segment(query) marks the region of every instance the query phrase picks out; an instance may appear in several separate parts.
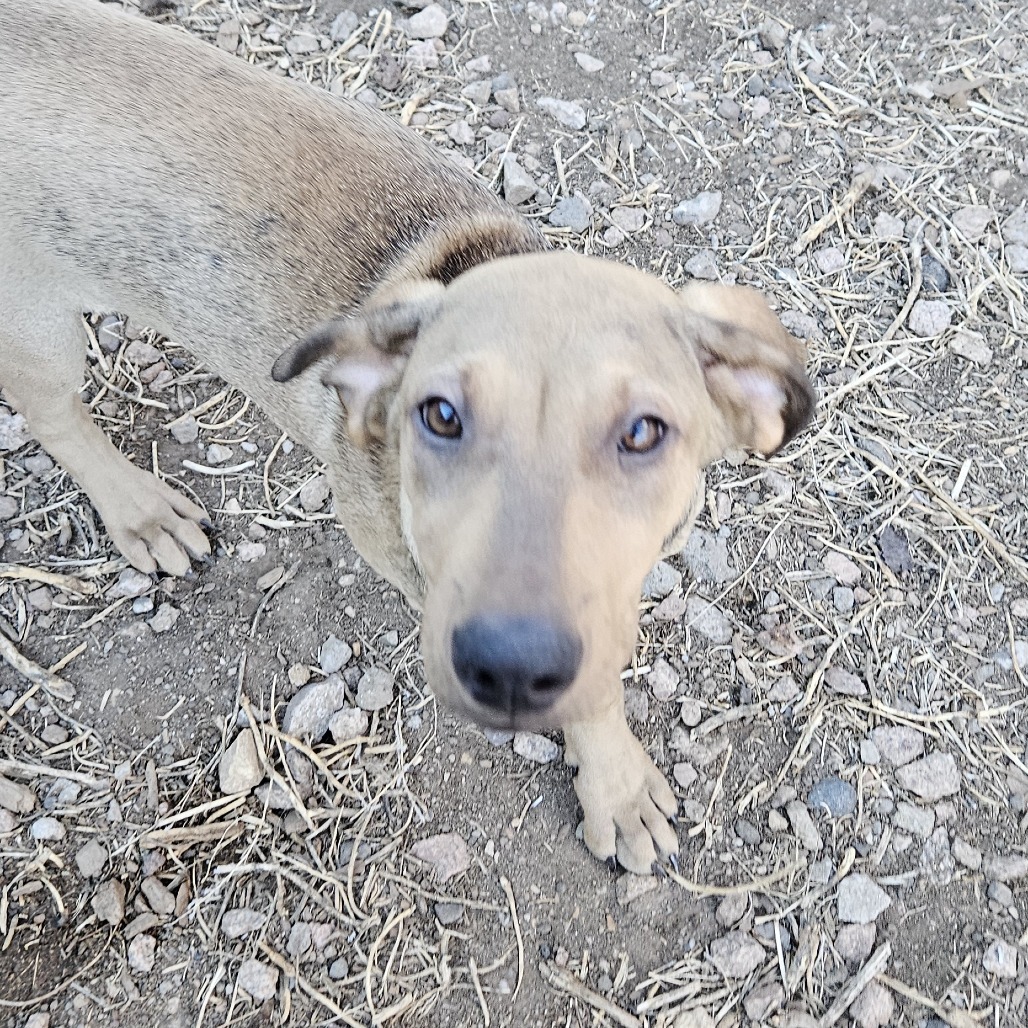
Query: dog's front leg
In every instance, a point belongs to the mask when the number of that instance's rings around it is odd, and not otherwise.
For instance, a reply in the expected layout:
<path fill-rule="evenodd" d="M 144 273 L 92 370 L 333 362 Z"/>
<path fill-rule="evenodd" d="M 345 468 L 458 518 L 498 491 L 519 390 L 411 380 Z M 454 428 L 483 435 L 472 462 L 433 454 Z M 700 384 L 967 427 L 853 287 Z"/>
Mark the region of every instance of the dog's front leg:
<path fill-rule="evenodd" d="M 591 719 L 572 723 L 564 726 L 566 762 L 576 769 L 574 784 L 584 815 L 584 841 L 595 857 L 613 866 L 615 861 L 636 874 L 650 874 L 660 866 L 660 860 L 677 857 L 678 843 L 675 831 L 669 821 L 677 813 L 677 799 L 665 779 L 627 725 L 620 690 L 618 700 Z"/>

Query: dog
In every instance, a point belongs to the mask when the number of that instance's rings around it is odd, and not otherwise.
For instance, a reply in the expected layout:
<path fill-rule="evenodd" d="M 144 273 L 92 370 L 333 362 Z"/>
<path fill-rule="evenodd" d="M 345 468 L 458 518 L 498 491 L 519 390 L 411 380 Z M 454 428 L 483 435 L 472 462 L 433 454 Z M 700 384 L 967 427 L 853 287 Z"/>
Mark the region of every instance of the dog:
<path fill-rule="evenodd" d="M 368 562 L 422 611 L 422 651 L 428 683 L 441 702 L 487 726 L 563 729 L 589 849 L 597 858 L 645 875 L 676 854 L 676 796 L 625 722 L 620 674 L 634 650 L 641 582 L 657 558 L 680 547 L 701 505 L 703 467 L 732 447 L 774 453 L 804 427 L 814 406 L 803 351 L 756 292 L 694 283 L 677 294 L 653 276 L 610 262 L 551 250 L 532 224 L 414 134 L 372 110 L 262 72 L 173 28 L 158 26 L 87 0 L 22 0 L 0 9 L 0 384 L 35 436 L 88 494 L 117 549 L 140 571 L 181 575 L 209 551 L 202 509 L 117 452 L 78 398 L 85 362 L 81 312 L 119 310 L 191 349 L 325 464 L 342 524 Z"/>

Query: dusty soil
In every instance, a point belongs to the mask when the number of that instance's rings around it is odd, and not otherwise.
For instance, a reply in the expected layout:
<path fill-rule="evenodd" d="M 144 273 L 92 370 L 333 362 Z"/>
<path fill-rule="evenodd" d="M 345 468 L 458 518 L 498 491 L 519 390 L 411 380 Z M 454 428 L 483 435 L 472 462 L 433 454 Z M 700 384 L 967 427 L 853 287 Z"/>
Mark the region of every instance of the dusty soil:
<path fill-rule="evenodd" d="M 365 567 L 332 517 L 314 461 L 173 344 L 98 311 L 87 396 L 119 446 L 200 497 L 215 518 L 217 560 L 190 580 L 133 584 L 82 495 L 0 408 L 0 628 L 10 648 L 68 683 L 49 687 L 0 662 L 0 776 L 29 790 L 29 800 L 0 804 L 0 1025 L 475 1024 L 688 1026 L 766 1024 L 1023 1025 L 1028 1022 L 1028 576 L 1024 541 L 1028 482 L 1025 272 L 1028 268 L 1028 16 L 1020 3 L 778 4 L 771 12 L 742 2 L 444 3 L 451 20 L 437 45 L 411 39 L 412 6 L 216 1 L 153 12 L 263 67 L 390 110 L 502 190 L 501 158 L 512 153 L 539 188 L 521 207 L 559 244 L 633 263 L 680 285 L 692 275 L 759 286 L 808 348 L 821 403 L 813 426 L 778 458 L 726 460 L 711 470 L 707 508 L 663 595 L 643 600 L 638 655 L 626 681 L 635 728 L 682 795 L 682 872 L 660 882 L 610 874 L 579 843 L 570 773 L 559 761 L 539 765 L 436 708 L 423 683 L 413 612 Z M 393 676 L 393 697 L 358 739 L 289 751 L 279 726 L 286 701 L 323 675 L 321 648 L 332 634 L 353 648 L 342 674 L 351 703 L 361 674 L 374 665 Z M 224 797 L 217 768 L 241 727 L 254 731 L 285 801 L 275 810 L 264 792 Z M 411 851 L 420 840 L 459 835 L 470 866 L 446 881 Z M 570 129 L 538 106 L 542 96 L 578 103 L 585 126 Z M 585 230 L 556 226 L 555 206 L 579 192 Z M 682 613 L 694 595 L 714 602 L 711 619 Z M 681 204 L 714 191 L 698 224 Z M 671 700 L 652 694 L 666 676 L 680 679 Z M 847 890 L 868 884 L 855 914 Z"/>

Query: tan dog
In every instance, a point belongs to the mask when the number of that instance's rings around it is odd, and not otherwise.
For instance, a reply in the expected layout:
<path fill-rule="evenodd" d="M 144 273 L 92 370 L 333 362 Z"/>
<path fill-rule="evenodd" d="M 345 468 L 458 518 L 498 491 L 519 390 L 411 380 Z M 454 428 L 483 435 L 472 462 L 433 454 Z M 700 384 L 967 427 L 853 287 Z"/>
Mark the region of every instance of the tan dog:
<path fill-rule="evenodd" d="M 428 683 L 442 701 L 488 725 L 563 727 L 591 852 L 641 873 L 677 851 L 674 794 L 625 724 L 619 673 L 632 654 L 641 581 L 658 556 L 679 546 L 696 513 L 703 466 L 734 445 L 772 453 L 805 423 L 813 406 L 801 350 L 754 292 L 700 285 L 676 295 L 653 277 L 605 262 L 550 251 L 530 225 L 415 136 L 359 104 L 346 104 L 254 69 L 179 32 L 115 13 L 89 0 L 22 0 L 0 9 L 0 382 L 41 442 L 87 491 L 119 549 L 140 570 L 180 573 L 208 549 L 200 509 L 130 462 L 105 438 L 77 397 L 83 374 L 82 310 L 125 312 L 191 348 L 327 464 L 339 517 L 369 562 L 424 611 L 423 648 Z"/>

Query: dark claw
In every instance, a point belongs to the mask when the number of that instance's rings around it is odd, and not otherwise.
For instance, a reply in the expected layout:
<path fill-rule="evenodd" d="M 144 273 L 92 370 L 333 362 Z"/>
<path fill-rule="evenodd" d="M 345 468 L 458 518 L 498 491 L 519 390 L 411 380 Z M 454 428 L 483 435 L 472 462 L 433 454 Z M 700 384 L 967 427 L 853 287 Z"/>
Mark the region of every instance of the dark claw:
<path fill-rule="evenodd" d="M 679 866 L 678 857 L 676 853 L 672 853 L 668 855 L 668 860 L 672 868 L 676 874 L 679 873 Z"/>
<path fill-rule="evenodd" d="M 576 779 L 580 771 L 580 767 L 576 765 L 570 765 L 571 768 L 572 778 Z"/>
<path fill-rule="evenodd" d="M 203 564 L 209 567 L 213 567 L 215 564 L 213 557 L 209 554 L 203 554 L 198 558 Z"/>
<path fill-rule="evenodd" d="M 658 878 L 663 879 L 667 879 L 667 874 L 662 864 L 656 859 L 651 866 L 651 873 Z"/>
<path fill-rule="evenodd" d="M 676 828 L 680 825 L 680 820 L 677 814 L 673 814 L 668 817 L 669 824 Z"/>
<path fill-rule="evenodd" d="M 616 857 L 612 855 L 607 858 L 605 862 L 608 868 L 611 873 L 616 873 L 617 869 L 617 862 Z"/>
<path fill-rule="evenodd" d="M 207 531 L 210 532 L 214 531 L 214 524 L 208 519 L 204 518 L 199 521 L 200 526 Z"/>
<path fill-rule="evenodd" d="M 192 569 L 188 569 L 185 573 L 183 577 L 188 581 L 196 581 L 198 576 Z"/>

